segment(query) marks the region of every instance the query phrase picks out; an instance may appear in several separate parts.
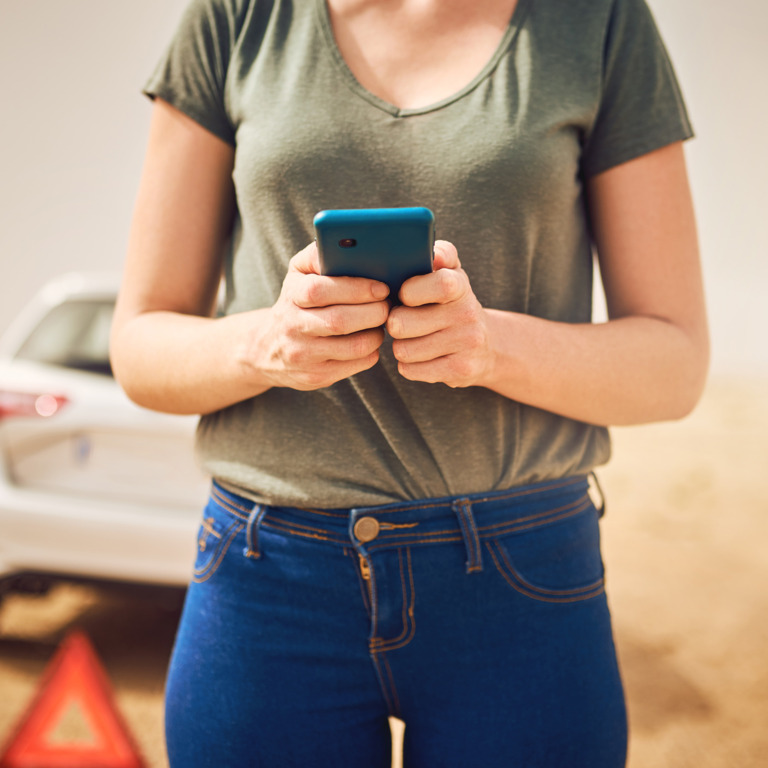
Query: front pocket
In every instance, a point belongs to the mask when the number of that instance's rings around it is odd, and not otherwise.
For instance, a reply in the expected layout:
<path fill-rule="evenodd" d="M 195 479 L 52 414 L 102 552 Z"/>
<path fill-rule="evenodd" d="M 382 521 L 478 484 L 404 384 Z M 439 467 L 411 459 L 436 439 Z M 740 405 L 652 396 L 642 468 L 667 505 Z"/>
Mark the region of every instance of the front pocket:
<path fill-rule="evenodd" d="M 604 593 L 604 571 L 600 551 L 599 517 L 594 506 L 590 502 L 577 514 L 520 532 L 492 538 L 486 541 L 486 547 L 497 570 L 510 587 L 529 598 L 550 603 L 568 603 L 590 599 Z"/>
<path fill-rule="evenodd" d="M 226 554 L 233 540 L 245 527 L 244 523 L 238 520 L 229 520 L 225 523 L 226 527 L 222 527 L 222 522 L 214 517 L 204 517 L 198 533 L 198 550 L 193 571 L 192 581 L 199 583 L 210 579 L 218 569 Z"/>

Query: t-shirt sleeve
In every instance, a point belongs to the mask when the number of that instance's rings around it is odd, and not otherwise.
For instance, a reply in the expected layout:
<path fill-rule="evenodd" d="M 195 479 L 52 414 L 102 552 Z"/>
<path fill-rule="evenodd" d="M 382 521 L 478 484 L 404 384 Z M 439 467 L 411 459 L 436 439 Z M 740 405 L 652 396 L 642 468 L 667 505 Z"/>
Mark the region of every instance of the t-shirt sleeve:
<path fill-rule="evenodd" d="M 238 35 L 238 10 L 233 0 L 191 0 L 184 12 L 171 43 L 142 91 L 151 98 L 159 97 L 183 112 L 209 131 L 226 142 L 235 145 L 235 127 L 227 111 L 225 86 L 230 57 Z"/>
<path fill-rule="evenodd" d="M 686 140 L 694 135 L 675 72 L 650 10 L 644 0 L 615 0 L 606 32 L 600 105 L 595 120 L 585 138 L 582 159 L 582 173 L 588 177 L 677 141 Z"/>

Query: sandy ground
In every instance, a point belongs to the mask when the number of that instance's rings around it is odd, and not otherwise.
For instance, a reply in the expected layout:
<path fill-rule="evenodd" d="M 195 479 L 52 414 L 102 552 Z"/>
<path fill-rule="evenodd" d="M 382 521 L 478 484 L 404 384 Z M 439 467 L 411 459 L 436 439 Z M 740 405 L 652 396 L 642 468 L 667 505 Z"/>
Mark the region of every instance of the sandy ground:
<path fill-rule="evenodd" d="M 614 459 L 599 475 L 609 505 L 602 529 L 609 588 L 632 725 L 629 768 L 756 768 L 768 765 L 768 459 L 768 381 L 712 381 L 698 410 L 683 423 L 614 430 Z M 116 688 L 118 705 L 151 768 L 165 768 L 162 744 L 162 684 L 180 604 L 173 596 L 127 592 L 106 592 L 82 586 L 62 585 L 45 598 L 9 597 L 0 614 L 0 741 L 4 740 L 32 697 L 40 673 L 66 631 L 75 624 L 88 632 Z M 77 737 L 83 723 L 64 724 Z"/>

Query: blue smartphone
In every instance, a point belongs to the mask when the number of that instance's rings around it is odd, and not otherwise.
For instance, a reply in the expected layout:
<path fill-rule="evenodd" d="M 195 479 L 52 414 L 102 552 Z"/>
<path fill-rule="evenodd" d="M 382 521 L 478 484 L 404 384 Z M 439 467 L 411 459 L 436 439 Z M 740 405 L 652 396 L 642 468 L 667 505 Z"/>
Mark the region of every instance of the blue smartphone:
<path fill-rule="evenodd" d="M 322 274 L 334 276 L 351 276 L 372 278 L 386 283 L 390 289 L 390 298 L 396 299 L 403 282 L 411 277 L 432 272 L 434 237 L 434 214 L 426 207 L 405 207 L 407 208 L 341 209 L 321 211 L 313 218 Z"/>

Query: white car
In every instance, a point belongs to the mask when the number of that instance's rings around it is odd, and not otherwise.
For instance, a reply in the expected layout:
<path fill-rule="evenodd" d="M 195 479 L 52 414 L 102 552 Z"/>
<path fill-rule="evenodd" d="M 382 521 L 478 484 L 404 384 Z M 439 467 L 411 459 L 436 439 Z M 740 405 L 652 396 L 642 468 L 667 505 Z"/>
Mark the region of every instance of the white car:
<path fill-rule="evenodd" d="M 47 284 L 0 340 L 0 587 L 57 576 L 181 586 L 188 580 L 200 516 L 210 484 L 195 462 L 192 443 L 197 419 L 150 412 L 131 403 L 112 377 L 108 356 L 108 336 L 118 285 L 118 277 L 74 274 Z"/>

